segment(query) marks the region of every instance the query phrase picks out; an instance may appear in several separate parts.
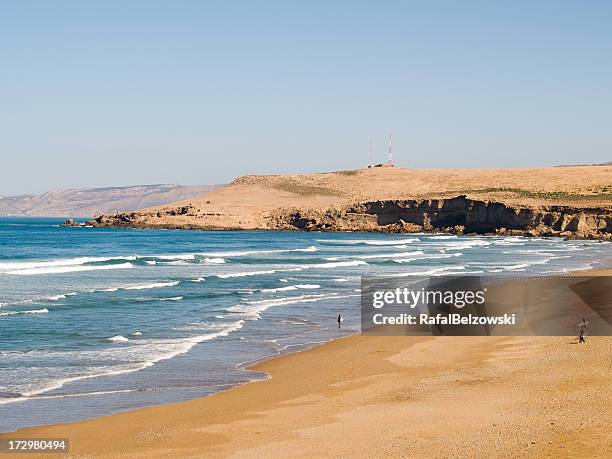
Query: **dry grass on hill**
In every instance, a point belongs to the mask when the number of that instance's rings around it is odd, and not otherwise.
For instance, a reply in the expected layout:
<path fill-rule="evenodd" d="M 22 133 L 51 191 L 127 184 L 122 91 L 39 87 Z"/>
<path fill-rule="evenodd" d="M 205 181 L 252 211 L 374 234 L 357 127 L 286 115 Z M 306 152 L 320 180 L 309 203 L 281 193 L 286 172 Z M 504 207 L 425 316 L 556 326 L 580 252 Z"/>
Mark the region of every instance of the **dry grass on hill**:
<path fill-rule="evenodd" d="M 578 207 L 612 207 L 612 166 L 562 167 L 518 169 L 426 169 L 378 168 L 300 175 L 244 176 L 221 188 L 188 200 L 144 210 L 137 213 L 146 225 L 166 225 L 249 229 L 265 227 L 264 220 L 272 212 L 282 209 L 323 210 L 331 208 L 340 208 L 362 201 L 415 198 L 420 199 L 450 197 L 464 194 L 471 198 L 524 206 L 549 205 L 564 205 Z M 166 211 L 190 205 L 189 211 L 169 216 Z"/>

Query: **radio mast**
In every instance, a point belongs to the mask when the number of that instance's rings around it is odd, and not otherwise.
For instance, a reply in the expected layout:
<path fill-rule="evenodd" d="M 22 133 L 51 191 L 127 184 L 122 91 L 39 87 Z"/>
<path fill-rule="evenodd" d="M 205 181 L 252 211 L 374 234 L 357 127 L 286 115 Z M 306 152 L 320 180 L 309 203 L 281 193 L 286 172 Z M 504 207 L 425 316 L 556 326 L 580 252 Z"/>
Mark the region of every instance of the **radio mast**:
<path fill-rule="evenodd" d="M 389 135 L 388 154 L 388 164 L 389 166 L 393 166 L 392 147 L 392 137 L 391 130 L 389 130 Z"/>

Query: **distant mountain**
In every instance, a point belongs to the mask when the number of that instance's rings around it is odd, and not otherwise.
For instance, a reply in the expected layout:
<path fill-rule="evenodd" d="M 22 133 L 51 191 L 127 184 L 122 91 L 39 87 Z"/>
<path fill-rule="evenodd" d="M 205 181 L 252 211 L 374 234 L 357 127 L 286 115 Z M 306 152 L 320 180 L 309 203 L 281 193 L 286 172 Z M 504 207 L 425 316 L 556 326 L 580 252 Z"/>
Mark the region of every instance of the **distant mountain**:
<path fill-rule="evenodd" d="M 608 161 L 610 162 L 599 163 L 587 164 L 562 164 L 554 167 L 568 167 L 587 166 L 612 166 L 612 161 Z"/>
<path fill-rule="evenodd" d="M 185 186 L 166 184 L 148 185 L 117 187 L 55 190 L 38 195 L 27 195 L 0 197 L 0 216 L 50 216 L 73 217 L 88 217 L 102 213 L 111 213 L 139 209 L 161 205 L 194 197 L 216 189 L 220 185 Z"/>

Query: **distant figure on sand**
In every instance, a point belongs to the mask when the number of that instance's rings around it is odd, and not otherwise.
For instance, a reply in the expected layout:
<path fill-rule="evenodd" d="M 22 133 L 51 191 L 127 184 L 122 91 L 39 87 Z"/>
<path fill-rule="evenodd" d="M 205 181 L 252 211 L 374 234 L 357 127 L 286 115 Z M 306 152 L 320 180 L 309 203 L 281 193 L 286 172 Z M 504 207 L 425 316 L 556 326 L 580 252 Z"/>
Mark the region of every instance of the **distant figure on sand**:
<path fill-rule="evenodd" d="M 341 324 L 342 320 L 340 313 L 337 318 L 338 328 L 341 328 Z"/>
<path fill-rule="evenodd" d="M 588 324 L 588 322 L 583 318 L 581 323 L 579 325 L 580 329 L 579 330 L 579 343 L 585 343 L 586 341 L 585 335 L 586 331 L 586 327 Z"/>

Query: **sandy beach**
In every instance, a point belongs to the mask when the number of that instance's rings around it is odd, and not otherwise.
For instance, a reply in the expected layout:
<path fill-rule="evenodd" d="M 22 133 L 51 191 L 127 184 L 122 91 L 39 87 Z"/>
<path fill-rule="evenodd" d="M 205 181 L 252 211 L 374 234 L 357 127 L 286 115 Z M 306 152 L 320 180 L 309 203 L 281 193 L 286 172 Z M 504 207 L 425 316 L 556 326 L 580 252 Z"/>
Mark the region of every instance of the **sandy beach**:
<path fill-rule="evenodd" d="M 612 453 L 612 370 L 610 361 L 612 338 L 592 337 L 582 346 L 572 337 L 444 337 L 436 338 L 351 336 L 302 352 L 279 357 L 256 365 L 254 369 L 270 373 L 271 379 L 252 383 L 199 400 L 153 407 L 76 423 L 24 429 L 2 437 L 69 437 L 72 457 L 204 457 L 474 457 L 478 456 L 515 457 L 609 457 Z"/>
<path fill-rule="evenodd" d="M 166 458 L 307 459 L 612 458 L 612 26 L 612 0 L 596 2 L 284 2 L 190 2 L 174 2 L 3 2 L 0 17 L 3 74 L 0 188 L 0 459 L 149 459 Z"/>

